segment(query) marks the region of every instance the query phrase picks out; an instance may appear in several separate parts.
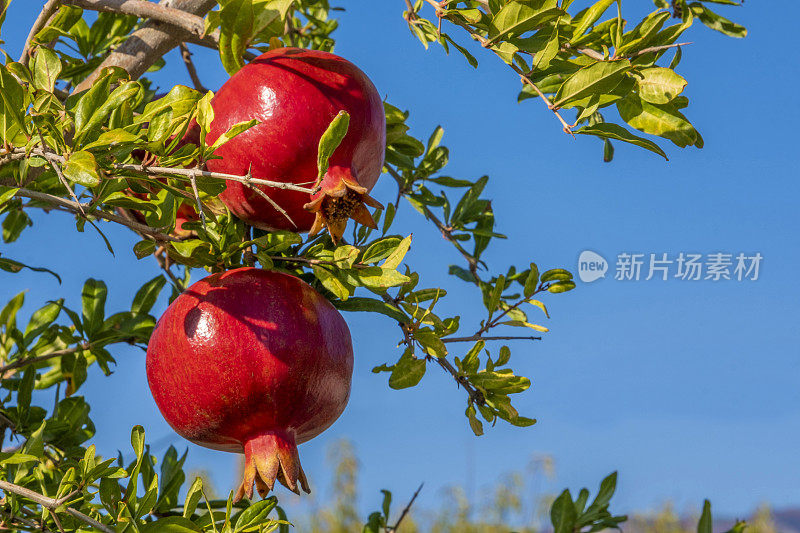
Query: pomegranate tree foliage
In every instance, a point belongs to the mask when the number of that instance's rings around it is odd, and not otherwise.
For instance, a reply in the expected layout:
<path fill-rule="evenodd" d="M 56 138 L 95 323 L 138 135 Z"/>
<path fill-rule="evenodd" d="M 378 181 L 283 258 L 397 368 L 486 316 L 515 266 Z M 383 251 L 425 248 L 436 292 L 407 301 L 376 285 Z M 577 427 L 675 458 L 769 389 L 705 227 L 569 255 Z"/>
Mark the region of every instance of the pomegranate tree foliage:
<path fill-rule="evenodd" d="M 228 214 L 215 198 L 230 180 L 257 183 L 253 176 L 229 176 L 200 171 L 195 164 L 213 157 L 213 147 L 175 146 L 193 117 L 206 129 L 213 117 L 209 94 L 182 85 L 156 96 L 146 76 L 132 80 L 126 70 L 109 64 L 110 50 L 138 37 L 149 22 L 130 13 L 137 2 L 51 1 L 20 62 L 7 57 L 0 69 L 0 207 L 3 242 L 15 242 L 31 224 L 31 209 L 71 213 L 78 231 L 95 231 L 112 252 L 115 246 L 103 233 L 103 223 L 123 224 L 142 238 L 131 251 L 142 261 L 152 256 L 163 272 L 142 285 L 128 310 L 105 310 L 107 286 L 90 278 L 82 290 L 82 309 L 69 309 L 62 299 L 47 302 L 23 324 L 16 318 L 25 294 L 16 295 L 0 311 L 0 351 L 3 394 L 0 415 L 4 436 L 11 434 L 11 447 L 0 455 L 1 523 L 19 530 L 219 531 L 223 532 L 287 530 L 289 525 L 275 498 L 232 506 L 231 500 L 208 500 L 199 478 L 185 488 L 184 459 L 173 447 L 160 459 L 151 455 L 140 426 L 132 430 L 133 461 L 99 457 L 87 442 L 95 433 L 88 404 L 78 393 L 94 363 L 108 375 L 112 370 L 114 345 L 124 343 L 145 348 L 156 319 L 150 313 L 162 289 L 168 284 L 173 298 L 188 286 L 193 270 L 217 271 L 251 264 L 287 271 L 311 283 L 342 310 L 380 313 L 399 324 L 397 356 L 373 371 L 387 374 L 390 388 L 416 387 L 431 365 L 449 373 L 466 393 L 466 417 L 477 436 L 499 419 L 521 427 L 535 423 L 512 407 L 511 396 L 529 389 L 530 379 L 513 374 L 508 346 L 497 345 L 498 337 L 537 339 L 548 329 L 537 324 L 547 317 L 546 299 L 576 287 L 568 270 L 539 268 L 535 263 L 498 268 L 482 258 L 492 239 L 506 238 L 494 231 L 495 212 L 483 192 L 489 178 L 454 178 L 443 172 L 449 160 L 441 127 L 422 140 L 410 133 L 402 103 L 386 104 L 387 136 L 385 173 L 398 184 L 396 197 L 373 215 L 379 230 L 358 226 L 336 247 L 329 237 L 254 230 Z M 630 143 L 667 157 L 656 141 L 659 136 L 681 147 L 703 145 L 702 138 L 684 114 L 686 80 L 676 72 L 682 56 L 681 37 L 696 21 L 735 38 L 745 36 L 745 29 L 712 11 L 708 4 L 739 5 L 735 0 L 654 0 L 656 10 L 635 24 L 623 18 L 621 1 L 574 2 L 569 0 L 406 1 L 404 16 L 411 31 L 426 47 L 433 43 L 459 51 L 471 65 L 497 55 L 522 83 L 519 101 L 534 99 L 536 116 L 556 118 L 554 133 L 593 135 L 603 140 L 605 161 L 613 158 L 613 141 Z M 336 10 L 323 0 L 186 0 L 184 17 L 173 8 L 160 11 L 161 25 L 172 20 L 174 38 L 219 48 L 222 65 L 232 74 L 257 52 L 284 45 L 333 50 Z M 426 284 L 406 259 L 413 240 L 392 222 L 404 203 L 420 213 L 464 259 L 448 271 L 478 295 L 486 316 L 473 328 L 441 312 L 447 291 Z M 604 480 L 592 504 L 585 489 L 574 499 L 567 490 L 554 501 L 551 515 L 555 532 L 595 531 L 624 521 L 607 510 L 616 482 L 615 474 Z M 204 220 L 184 224 L 190 236 L 174 236 L 176 212 L 181 203 L 201 208 Z M 347 120 L 337 120 L 320 142 L 320 167 L 340 142 Z M 364 531 L 390 531 L 389 500 L 369 518 Z M 56 272 L 2 256 L 0 268 L 11 273 L 28 268 L 58 277 Z M 32 389 L 55 389 L 58 400 L 54 406 L 32 405 Z M 163 67 L 163 57 L 143 57 L 150 70 Z M 231 138 L 254 123 L 235 126 L 224 138 Z M 194 22 L 204 29 L 204 37 L 191 33 Z M 103 11 L 95 18 L 78 6 Z M 710 518 L 699 529 L 710 532 Z"/>

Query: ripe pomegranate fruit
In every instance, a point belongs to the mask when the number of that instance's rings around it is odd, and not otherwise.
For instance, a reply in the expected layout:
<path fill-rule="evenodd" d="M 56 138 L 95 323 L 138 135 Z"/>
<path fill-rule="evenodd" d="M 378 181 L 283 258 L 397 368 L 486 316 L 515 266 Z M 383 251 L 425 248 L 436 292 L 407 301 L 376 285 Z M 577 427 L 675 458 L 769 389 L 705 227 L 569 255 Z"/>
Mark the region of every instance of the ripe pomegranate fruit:
<path fill-rule="evenodd" d="M 263 54 L 241 69 L 223 85 L 212 100 L 214 117 L 206 143 L 211 145 L 234 124 L 254 119 L 262 122 L 222 145 L 214 154 L 222 158 L 208 160 L 207 166 L 210 171 L 241 175 L 251 172 L 253 177 L 313 187 L 317 177 L 317 155 L 320 138 L 336 115 L 343 109 L 351 116 L 347 134 L 329 161 L 330 165 L 317 190 L 309 197 L 304 193 L 263 186 L 258 187 L 287 213 L 289 220 L 260 195 L 244 184 L 230 181 L 220 198 L 236 216 L 259 228 L 317 232 L 326 227 L 335 241 L 341 236 L 349 218 L 374 228 L 375 224 L 364 204 L 374 207 L 382 205 L 368 195 L 380 175 L 384 160 L 386 125 L 381 97 L 367 76 L 353 64 L 331 53 L 293 48 L 279 48 Z"/>
<path fill-rule="evenodd" d="M 252 268 L 241 268 L 213 275 L 196 282 L 172 302 L 157 323 L 148 346 L 146 362 L 148 382 L 155 401 L 167 422 L 182 436 L 197 444 L 214 449 L 245 454 L 244 476 L 236 494 L 237 501 L 245 495 L 252 499 L 254 483 L 262 498 L 272 489 L 276 479 L 292 491 L 311 491 L 300 463 L 296 445 L 312 439 L 332 424 L 343 411 L 348 401 L 353 367 L 352 345 L 348 325 L 332 304 L 302 280 L 288 274 Z"/>

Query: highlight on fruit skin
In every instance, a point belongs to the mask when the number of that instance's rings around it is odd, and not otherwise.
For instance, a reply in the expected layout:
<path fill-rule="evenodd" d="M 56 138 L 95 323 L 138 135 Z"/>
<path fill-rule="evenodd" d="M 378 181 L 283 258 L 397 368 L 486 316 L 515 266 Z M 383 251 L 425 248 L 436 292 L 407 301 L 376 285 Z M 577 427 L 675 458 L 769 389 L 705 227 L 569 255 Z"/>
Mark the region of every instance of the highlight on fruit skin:
<path fill-rule="evenodd" d="M 353 366 L 353 354 L 350 332 L 344 319 L 328 300 L 299 278 L 284 273 L 247 267 L 212 275 L 195 283 L 171 303 L 156 325 L 147 350 L 146 366 L 148 382 L 154 399 L 165 419 L 178 434 L 199 445 L 218 450 L 245 454 L 244 476 L 235 496 L 236 500 L 253 497 L 253 486 L 262 498 L 274 488 L 276 480 L 294 492 L 311 491 L 300 462 L 297 446 L 313 438 L 329 427 L 342 413 L 348 403 Z"/>
<path fill-rule="evenodd" d="M 341 237 L 349 218 L 374 228 L 374 223 L 366 206 L 377 207 L 382 205 L 369 195 L 381 173 L 385 156 L 386 124 L 382 98 L 368 77 L 352 63 L 332 53 L 294 48 L 279 48 L 263 54 L 242 68 L 221 87 L 211 101 L 215 116 L 205 143 L 211 145 L 233 125 L 255 119 L 261 122 L 223 144 L 206 164 L 208 170 L 299 185 L 317 190 L 310 197 L 305 193 L 264 186 L 256 186 L 287 213 L 282 215 L 271 203 L 245 184 L 229 181 L 220 197 L 232 213 L 249 224 L 267 230 L 280 229 L 316 233 L 326 227 L 335 241 Z M 318 184 L 317 156 L 320 138 L 341 110 L 350 115 L 348 132 L 329 160 L 329 168 Z"/>

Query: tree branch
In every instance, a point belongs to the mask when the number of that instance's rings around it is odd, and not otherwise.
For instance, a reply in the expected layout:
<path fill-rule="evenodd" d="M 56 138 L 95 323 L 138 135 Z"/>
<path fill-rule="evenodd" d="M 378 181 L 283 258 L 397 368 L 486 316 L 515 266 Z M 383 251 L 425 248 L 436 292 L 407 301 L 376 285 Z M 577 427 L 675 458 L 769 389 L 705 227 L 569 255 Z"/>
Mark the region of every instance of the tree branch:
<path fill-rule="evenodd" d="M 424 483 L 421 483 L 420 485 L 413 495 L 409 502 L 403 510 L 397 521 L 394 526 L 386 528 L 386 533 L 396 533 L 400 525 L 404 519 L 408 514 L 413 504 L 421 491 L 423 487 Z"/>
<path fill-rule="evenodd" d="M 444 343 L 463 342 L 467 342 L 483 340 L 485 341 L 508 340 L 542 340 L 542 337 L 532 336 L 483 336 L 480 334 L 476 334 L 468 337 L 447 337 L 440 339 Z"/>
<path fill-rule="evenodd" d="M 116 13 L 135 16 L 161 22 L 175 26 L 197 37 L 203 37 L 205 23 L 203 18 L 181 9 L 177 9 L 145 0 L 61 0 L 63 4 L 76 6 L 84 9 L 102 12 Z"/>
<path fill-rule="evenodd" d="M 435 224 L 440 231 L 443 237 L 452 243 L 468 263 L 471 272 L 477 281 L 480 281 L 477 272 L 478 262 L 476 258 L 471 255 L 466 251 L 452 234 L 452 230 L 444 225 L 439 219 L 428 207 L 423 205 L 423 209 L 425 216 Z M 397 170 L 388 165 L 384 165 L 387 170 L 395 179 L 400 184 L 403 180 Z M 401 190 L 401 195 L 405 194 Z"/>
<path fill-rule="evenodd" d="M 87 217 L 93 216 L 124 225 L 136 231 L 144 234 L 157 241 L 171 241 L 176 242 L 181 240 L 166 234 L 158 230 L 144 224 L 127 220 L 118 215 L 96 209 L 85 211 Z M 46 193 L 20 188 L 14 196 L 24 197 L 46 202 L 67 209 L 76 214 L 81 215 L 82 210 L 90 208 L 90 204 L 80 203 L 51 195 Z"/>
<path fill-rule="evenodd" d="M 19 60 L 19 62 L 25 64 L 30 56 L 33 40 L 35 38 L 36 34 L 44 28 L 60 6 L 60 0 L 48 0 L 32 26 L 24 44 L 23 50 Z"/>
<path fill-rule="evenodd" d="M 25 367 L 34 364 L 65 355 L 87 350 L 88 350 L 92 347 L 89 343 L 84 342 L 72 348 L 69 348 L 52 352 L 38 356 L 19 359 L 0 368 L 0 379 L 7 379 L 12 376 L 15 372 L 7 375 L 7 372 Z"/>
<path fill-rule="evenodd" d="M 114 164 L 113 168 L 120 170 L 126 170 L 145 173 L 146 174 L 155 176 L 164 175 L 174 175 L 189 178 L 193 176 L 221 179 L 238 182 L 248 185 L 261 185 L 269 187 L 288 190 L 305 193 L 313 193 L 312 189 L 289 183 L 266 180 L 252 177 L 213 172 L 199 169 L 192 169 L 150 166 L 135 164 Z"/>
<path fill-rule="evenodd" d="M 655 52 L 667 49 L 672 48 L 693 44 L 692 42 L 681 42 L 683 43 L 678 43 L 666 45 L 648 47 L 641 50 L 627 57 L 632 59 L 648 53 Z"/>
<path fill-rule="evenodd" d="M 117 66 L 126 70 L 133 79 L 137 79 L 160 58 L 179 43 L 198 36 L 189 31 L 183 30 L 171 22 L 167 24 L 158 20 L 151 20 L 140 29 L 136 31 L 104 60 L 100 66 L 74 89 L 76 93 L 90 88 L 104 67 Z M 167 7 L 199 17 L 203 16 L 216 5 L 216 0 L 163 0 L 157 6 L 162 7 Z"/>
<path fill-rule="evenodd" d="M 26 498 L 53 512 L 64 504 L 66 500 L 50 498 L 26 488 L 0 479 L 0 487 L 3 491 L 13 493 Z M 70 507 L 65 507 L 64 511 L 74 517 L 88 525 L 104 533 L 114 533 L 114 531 L 103 524 L 85 514 Z"/>
<path fill-rule="evenodd" d="M 194 85 L 195 89 L 203 93 L 207 93 L 207 89 L 203 86 L 191 57 L 192 55 L 186 44 L 182 42 L 179 44 L 181 55 L 189 75 Z"/>

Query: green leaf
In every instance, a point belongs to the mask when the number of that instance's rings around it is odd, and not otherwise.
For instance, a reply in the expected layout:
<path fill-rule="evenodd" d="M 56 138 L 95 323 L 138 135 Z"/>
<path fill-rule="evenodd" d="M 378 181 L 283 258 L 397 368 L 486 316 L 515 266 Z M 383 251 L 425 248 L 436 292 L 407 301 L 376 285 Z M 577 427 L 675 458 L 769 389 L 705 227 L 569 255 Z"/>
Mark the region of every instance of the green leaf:
<path fill-rule="evenodd" d="M 691 9 L 692 13 L 698 17 L 702 23 L 708 27 L 731 37 L 739 38 L 743 38 L 747 36 L 747 28 L 731 21 L 717 14 L 698 2 L 693 2 L 687 6 Z"/>
<path fill-rule="evenodd" d="M 196 509 L 199 501 L 202 496 L 202 489 L 203 485 L 202 478 L 196 477 L 186 494 L 183 513 L 183 517 L 187 518 L 192 516 Z"/>
<path fill-rule="evenodd" d="M 402 323 L 408 322 L 409 318 L 397 307 L 381 300 L 361 297 L 353 297 L 343 301 L 334 301 L 333 303 L 337 309 L 344 311 L 359 312 L 371 312 L 383 314 Z"/>
<path fill-rule="evenodd" d="M 710 501 L 707 499 L 704 501 L 702 513 L 697 527 L 697 533 L 712 533 L 712 522 L 711 505 Z"/>
<path fill-rule="evenodd" d="M 549 330 L 548 328 L 535 324 L 530 323 L 525 321 L 517 320 L 512 320 L 508 321 L 504 321 L 500 324 L 518 327 L 526 327 L 534 330 L 540 332 L 548 332 Z"/>
<path fill-rule="evenodd" d="M 34 56 L 33 69 L 33 81 L 36 88 L 50 92 L 53 92 L 55 84 L 62 69 L 61 60 L 55 52 L 46 47 L 38 47 Z"/>
<path fill-rule="evenodd" d="M 240 122 L 233 125 L 224 133 L 217 138 L 217 139 L 209 149 L 209 152 L 212 153 L 221 146 L 227 142 L 258 124 L 260 124 L 259 120 L 254 119 L 248 121 Z"/>
<path fill-rule="evenodd" d="M 24 464 L 32 462 L 40 462 L 41 458 L 33 455 L 29 455 L 24 453 L 14 452 L 2 452 L 0 455 L 0 465 L 7 465 Z"/>
<path fill-rule="evenodd" d="M 566 292 L 573 289 L 577 286 L 574 281 L 560 281 L 552 284 L 548 289 L 548 292 L 556 294 Z"/>
<path fill-rule="evenodd" d="M 562 10 L 558 8 L 556 0 L 512 0 L 506 4 L 492 19 L 489 29 L 489 39 L 493 44 L 512 35 L 520 35 L 539 26 L 552 19 L 564 14 Z"/>
<path fill-rule="evenodd" d="M 157 521 L 147 523 L 138 527 L 139 533 L 198 533 L 204 531 L 185 517 L 173 516 L 159 518 Z"/>
<path fill-rule="evenodd" d="M 555 96 L 553 105 L 558 108 L 570 108 L 587 97 L 609 93 L 617 87 L 631 68 L 629 60 L 619 60 L 617 61 L 601 61 L 582 68 L 567 78 L 558 90 Z"/>
<path fill-rule="evenodd" d="M 166 282 L 166 277 L 159 275 L 146 283 L 138 290 L 135 296 L 131 307 L 131 311 L 134 315 L 145 314 L 149 313 L 156 301 L 160 293 Z"/>
<path fill-rule="evenodd" d="M 78 124 L 76 110 L 76 121 L 75 142 L 78 146 L 86 138 L 88 134 L 94 130 L 107 120 L 113 111 L 118 109 L 126 102 L 135 99 L 143 88 L 138 81 L 130 81 L 122 84 L 112 91 L 110 95 L 103 93 L 96 94 L 92 102 L 96 107 L 88 108 L 84 109 L 85 115 L 82 122 Z M 88 92 L 87 95 L 79 102 L 83 102 L 85 98 L 89 96 Z"/>
<path fill-rule="evenodd" d="M 417 304 L 431 300 L 437 300 L 447 295 L 447 293 L 444 289 L 436 288 L 430 288 L 428 289 L 423 289 L 411 293 L 404 297 L 405 301 L 413 304 Z"/>
<path fill-rule="evenodd" d="M 253 504 L 242 512 L 242 514 L 237 519 L 234 530 L 236 533 L 256 530 L 267 522 L 267 517 L 277 504 L 277 500 L 273 497 Z"/>
<path fill-rule="evenodd" d="M 504 365 L 508 363 L 510 359 L 511 353 L 510 349 L 506 346 L 502 346 L 497 361 L 495 361 L 495 367 L 499 367 Z"/>
<path fill-rule="evenodd" d="M 140 241 L 133 246 L 133 251 L 138 260 L 148 256 L 153 254 L 155 251 L 155 242 L 146 238 L 145 240 Z"/>
<path fill-rule="evenodd" d="M 610 123 L 602 122 L 591 126 L 585 126 L 573 132 L 576 134 L 592 135 L 607 139 L 613 139 L 629 143 L 649 150 L 669 160 L 665 152 L 654 142 L 644 138 L 634 135 L 626 129 L 616 124 Z"/>
<path fill-rule="evenodd" d="M 105 319 L 105 306 L 107 294 L 107 285 L 102 281 L 90 278 L 85 283 L 82 292 L 82 313 L 84 328 L 88 336 L 90 337 L 99 331 Z"/>
<path fill-rule="evenodd" d="M 442 36 L 448 43 L 454 47 L 466 58 L 468 62 L 473 68 L 477 68 L 478 62 L 476 58 L 465 48 L 459 44 L 454 40 L 447 34 L 443 32 Z"/>
<path fill-rule="evenodd" d="M 342 109 L 330 123 L 320 139 L 318 147 L 317 167 L 318 169 L 318 178 L 322 179 L 328 170 L 330 158 L 341 143 L 347 133 L 349 127 L 350 115 Z"/>
<path fill-rule="evenodd" d="M 214 119 L 214 111 L 211 102 L 214 96 L 213 92 L 209 91 L 197 102 L 197 120 L 198 124 L 201 128 L 201 145 L 205 145 L 205 138 L 211 127 L 211 125 Z"/>
<path fill-rule="evenodd" d="M 349 270 L 346 272 L 354 277 L 364 286 L 372 290 L 383 293 L 388 288 L 405 284 L 410 280 L 409 277 L 402 274 L 395 270 L 382 267 L 369 267 Z"/>
<path fill-rule="evenodd" d="M 532 64 L 532 69 L 541 71 L 549 68 L 551 62 L 557 55 L 560 50 L 559 29 L 558 24 L 555 24 L 551 35 L 545 47 L 540 51 L 535 54 Z"/>
<path fill-rule="evenodd" d="M 70 154 L 63 169 L 64 176 L 69 180 L 75 183 L 88 187 L 93 187 L 99 185 L 100 181 L 97 165 L 94 155 L 86 151 L 80 151 Z"/>
<path fill-rule="evenodd" d="M 438 336 L 433 331 L 419 330 L 414 333 L 414 337 L 421 345 L 427 354 L 435 357 L 442 358 L 446 356 L 448 352 L 446 346 Z"/>
<path fill-rule="evenodd" d="M 315 275 L 322 285 L 328 290 L 332 292 L 335 296 L 344 301 L 348 299 L 351 293 L 351 288 L 343 283 L 339 278 L 326 268 L 318 265 L 313 265 L 312 268 Z"/>
<path fill-rule="evenodd" d="M 11 144 L 17 133 L 25 131 L 24 118 L 24 110 L 25 90 L 11 73 L 4 67 L 0 67 L 0 138 L 5 142 Z"/>
<path fill-rule="evenodd" d="M 480 361 L 479 356 L 485 345 L 485 341 L 477 341 L 465 356 L 461 363 L 461 368 L 465 373 L 470 374 L 476 373 L 479 367 Z"/>
<path fill-rule="evenodd" d="M 63 307 L 63 298 L 57 301 L 51 302 L 36 311 L 32 314 L 25 330 L 24 336 L 27 344 L 31 340 L 40 334 L 54 322 L 60 313 Z"/>
<path fill-rule="evenodd" d="M 526 298 L 530 298 L 536 291 L 538 287 L 539 279 L 539 273 L 537 265 L 534 263 L 530 263 L 530 270 L 529 274 L 525 280 L 523 293 Z"/>
<path fill-rule="evenodd" d="M 642 100 L 634 95 L 630 95 L 616 104 L 621 117 L 630 125 L 637 130 L 669 139 L 675 144 L 680 147 L 695 145 L 702 148 L 702 139 L 687 118 L 671 104 L 656 105 Z"/>
<path fill-rule="evenodd" d="M 16 273 L 25 268 L 33 271 L 49 273 L 57 279 L 59 283 L 61 283 L 61 279 L 59 275 L 48 269 L 40 267 L 33 267 L 22 263 L 18 261 L 6 258 L 0 258 L 0 269 L 9 272 Z"/>
<path fill-rule="evenodd" d="M 687 84 L 686 80 L 671 69 L 660 67 L 652 67 L 643 69 L 637 72 L 635 77 L 639 90 L 639 95 L 641 99 L 654 104 L 666 104 L 682 93 Z"/>
<path fill-rule="evenodd" d="M 476 410 L 473 404 L 470 402 L 465 412 L 472 430 L 476 436 L 481 436 L 484 432 L 482 423 L 477 419 L 476 414 Z"/>
<path fill-rule="evenodd" d="M 484 371 L 467 375 L 469 381 L 475 385 L 489 392 L 496 394 L 511 394 L 523 392 L 529 388 L 531 384 L 529 378 L 514 375 L 510 369 L 504 369 L 496 371 Z"/>
<path fill-rule="evenodd" d="M 501 274 L 497 279 L 496 283 L 492 290 L 490 297 L 488 306 L 487 307 L 490 315 L 498 308 L 501 300 L 502 294 L 505 289 L 505 277 Z"/>
<path fill-rule="evenodd" d="M 0 313 L 0 326 L 5 326 L 7 332 L 11 330 L 16 326 L 16 315 L 24 303 L 25 295 L 26 291 L 22 291 L 15 296 L 5 305 Z"/>
<path fill-rule="evenodd" d="M 2 223 L 2 237 L 4 242 L 9 243 L 16 241 L 25 228 L 32 225 L 32 221 L 22 208 L 12 210 L 8 213 Z"/>
<path fill-rule="evenodd" d="M 572 500 L 569 490 L 564 490 L 556 499 L 551 506 L 550 515 L 552 525 L 554 529 L 554 533 L 572 533 L 575 527 L 577 516 L 574 503 Z"/>
<path fill-rule="evenodd" d="M 369 246 L 365 251 L 361 260 L 361 262 L 367 264 L 376 263 L 390 256 L 398 247 L 401 243 L 401 239 L 397 237 L 387 237 L 376 241 Z"/>
<path fill-rule="evenodd" d="M 2 207 L 9 201 L 18 193 L 19 189 L 18 187 L 12 187 L 5 191 L 0 194 L 0 207 Z M 392 205 L 394 204 L 389 204 Z"/>
<path fill-rule="evenodd" d="M 389 381 L 389 386 L 393 389 L 401 389 L 416 386 L 424 375 L 426 370 L 426 359 L 417 359 L 413 354 L 413 347 L 408 347 L 404 352 L 393 369 Z"/>
<path fill-rule="evenodd" d="M 388 257 L 381 266 L 382 268 L 389 269 L 395 269 L 399 267 L 410 247 L 413 235 L 410 235 L 401 241 L 397 247 Z"/>
<path fill-rule="evenodd" d="M 227 73 L 231 76 L 244 66 L 243 55 L 248 45 L 248 41 L 252 37 L 254 26 L 254 17 L 252 0 L 228 0 L 220 11 L 220 31 L 219 46 L 221 61 Z"/>
<path fill-rule="evenodd" d="M 573 32 L 572 37 L 573 42 L 577 38 L 582 36 L 602 15 L 610 6 L 615 0 L 600 0 L 585 11 L 581 16 L 576 18 L 572 21 L 576 26 Z"/>

